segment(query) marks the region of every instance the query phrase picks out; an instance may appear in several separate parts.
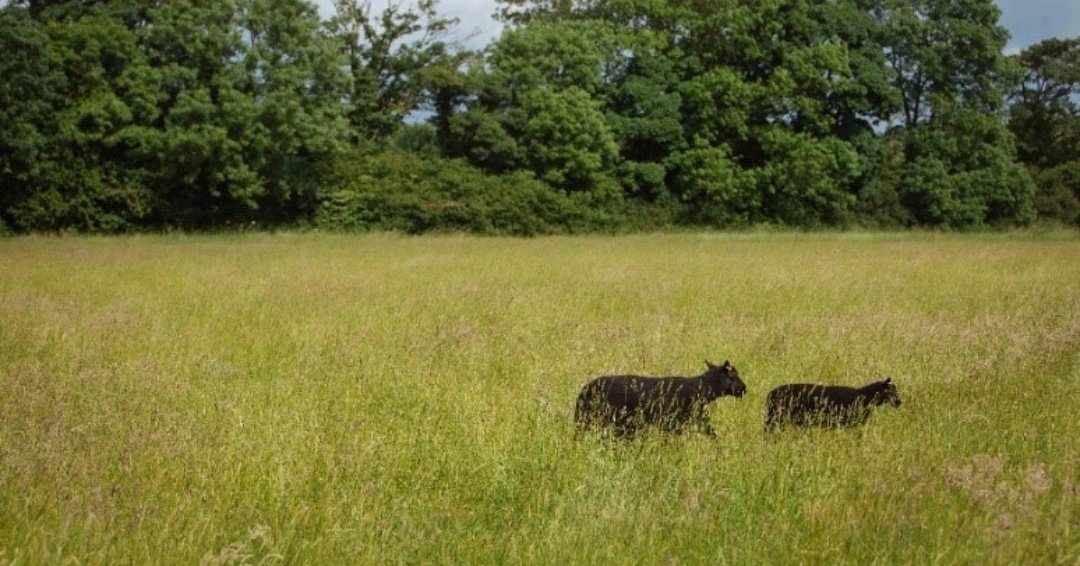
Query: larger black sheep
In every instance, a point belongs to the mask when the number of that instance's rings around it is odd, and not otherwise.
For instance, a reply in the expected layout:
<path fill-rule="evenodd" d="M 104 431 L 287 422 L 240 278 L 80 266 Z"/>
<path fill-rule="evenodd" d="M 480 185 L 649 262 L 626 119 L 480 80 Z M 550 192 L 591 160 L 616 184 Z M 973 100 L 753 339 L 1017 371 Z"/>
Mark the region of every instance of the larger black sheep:
<path fill-rule="evenodd" d="M 575 421 L 581 429 L 610 427 L 617 436 L 632 437 L 642 426 L 653 426 L 662 431 L 680 433 L 693 423 L 706 434 L 716 436 L 707 419 L 706 406 L 721 396 L 729 395 L 740 397 L 745 394 L 746 388 L 737 371 L 727 360 L 720 366 L 706 361 L 707 371 L 697 377 L 647 377 L 631 375 L 604 376 L 596 378 L 584 386 L 577 400 L 575 415 Z"/>
<path fill-rule="evenodd" d="M 901 401 L 891 377 L 859 388 L 810 384 L 788 384 L 777 387 L 768 394 L 766 405 L 766 430 L 771 432 L 784 425 L 833 427 L 838 426 L 855 426 L 865 423 L 873 408 L 887 403 L 895 407 L 900 406 Z"/>

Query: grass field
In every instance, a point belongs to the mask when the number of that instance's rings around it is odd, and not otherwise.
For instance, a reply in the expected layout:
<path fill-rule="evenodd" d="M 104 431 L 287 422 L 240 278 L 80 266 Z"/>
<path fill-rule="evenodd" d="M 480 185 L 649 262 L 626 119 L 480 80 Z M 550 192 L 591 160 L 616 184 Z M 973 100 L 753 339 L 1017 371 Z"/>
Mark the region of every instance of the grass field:
<path fill-rule="evenodd" d="M 521 239 L 303 235 L 0 239 L 0 563 L 520 563 L 560 564 L 971 563 L 1077 564 L 1080 559 L 1080 395 L 1080 236 L 1065 234 L 696 234 Z M 709 411 L 718 440 L 699 435 L 620 442 L 573 437 L 573 399 L 587 379 L 604 373 L 698 374 L 707 359 L 734 363 L 750 390 L 742 399 L 722 398 Z M 892 375 L 905 404 L 881 408 L 860 429 L 763 435 L 763 402 L 770 387 L 796 381 L 860 384 Z"/>

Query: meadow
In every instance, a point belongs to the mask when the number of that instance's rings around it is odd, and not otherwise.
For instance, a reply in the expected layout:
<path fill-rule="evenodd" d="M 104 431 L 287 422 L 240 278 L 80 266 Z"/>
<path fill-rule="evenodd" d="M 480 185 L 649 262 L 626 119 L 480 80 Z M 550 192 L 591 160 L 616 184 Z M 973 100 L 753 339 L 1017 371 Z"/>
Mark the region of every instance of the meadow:
<path fill-rule="evenodd" d="M 398 563 L 519 564 L 1041 563 L 1074 565 L 1080 561 L 1080 427 L 1080 235 L 1061 232 L 986 234 L 679 234 L 518 239 L 441 236 L 286 234 L 104 237 L 33 237 L 0 239 L 0 563 Z M 743 399 L 721 398 L 709 410 L 718 437 L 648 435 L 629 443 L 573 434 L 574 400 L 583 383 L 600 374 L 697 375 L 707 359 L 736 365 L 750 391 Z M 861 385 L 891 375 L 904 401 L 900 408 L 882 407 L 859 429 L 763 434 L 763 403 L 769 388 L 792 381 Z"/>

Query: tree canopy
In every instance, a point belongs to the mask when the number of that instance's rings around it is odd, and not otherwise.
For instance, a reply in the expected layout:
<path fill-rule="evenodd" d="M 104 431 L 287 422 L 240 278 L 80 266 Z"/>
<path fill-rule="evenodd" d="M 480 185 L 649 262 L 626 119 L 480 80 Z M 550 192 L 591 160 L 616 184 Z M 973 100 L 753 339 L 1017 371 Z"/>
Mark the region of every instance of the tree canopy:
<path fill-rule="evenodd" d="M 1080 113 L 1076 98 L 1080 95 L 1080 37 L 1066 40 L 1049 39 L 1032 46 L 1012 58 L 1021 69 L 1021 77 L 1012 95 L 1008 121 L 1009 128 L 1016 138 L 1017 156 L 1027 167 L 1037 183 L 1036 205 L 1041 216 L 1058 219 L 1080 225 Z"/>
<path fill-rule="evenodd" d="M 528 233 L 684 224 L 725 228 L 760 223 L 813 227 L 846 225 L 969 227 L 1025 225 L 1039 217 L 1080 224 L 1080 129 L 1077 111 L 1080 39 L 1050 39 L 1009 58 L 1002 54 L 1008 35 L 991 0 L 498 0 L 495 16 L 506 25 L 503 34 L 482 50 L 472 52 L 455 43 L 457 21 L 442 15 L 436 0 L 393 1 L 380 10 L 366 0 L 339 0 L 326 20 L 309 0 L 180 0 L 167 2 L 23 0 L 0 7 L 0 168 L 0 231 L 211 229 L 242 226 L 318 226 L 347 229 L 399 227 Z M 466 210 L 494 220 L 462 222 Z"/>

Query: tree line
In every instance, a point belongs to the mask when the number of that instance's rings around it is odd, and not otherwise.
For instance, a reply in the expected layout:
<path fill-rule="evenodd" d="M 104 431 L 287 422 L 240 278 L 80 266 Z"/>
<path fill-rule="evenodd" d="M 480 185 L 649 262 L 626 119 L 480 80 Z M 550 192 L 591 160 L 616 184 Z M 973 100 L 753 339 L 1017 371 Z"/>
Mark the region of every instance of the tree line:
<path fill-rule="evenodd" d="M 1029 224 L 1039 218 L 1080 225 L 1080 38 L 1047 40 L 1009 58 L 1002 53 L 1008 38 L 993 0 L 499 0 L 495 16 L 506 25 L 500 37 L 479 51 L 454 44 L 457 22 L 439 14 L 437 0 L 396 1 L 378 9 L 365 0 L 339 0 L 327 19 L 307 0 L 22 0 L 0 7 L 0 232 L 216 229 L 242 226 L 528 234 L 686 225 L 726 228 L 750 225 L 978 228 Z"/>

